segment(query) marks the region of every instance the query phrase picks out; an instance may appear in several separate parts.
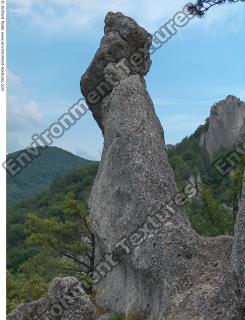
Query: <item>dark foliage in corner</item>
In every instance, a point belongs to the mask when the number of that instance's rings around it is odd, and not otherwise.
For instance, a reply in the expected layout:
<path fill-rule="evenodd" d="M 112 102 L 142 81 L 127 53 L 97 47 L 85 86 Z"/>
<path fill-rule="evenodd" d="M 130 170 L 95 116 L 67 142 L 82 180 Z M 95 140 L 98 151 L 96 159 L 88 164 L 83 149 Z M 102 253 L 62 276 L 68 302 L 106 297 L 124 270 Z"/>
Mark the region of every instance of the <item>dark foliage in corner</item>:
<path fill-rule="evenodd" d="M 197 2 L 193 4 L 191 2 L 187 7 L 187 9 L 190 14 L 195 15 L 198 17 L 202 17 L 205 16 L 206 12 L 211 8 L 214 6 L 218 5 L 222 5 L 227 3 L 231 3 L 244 2 L 245 0 L 198 0 Z"/>

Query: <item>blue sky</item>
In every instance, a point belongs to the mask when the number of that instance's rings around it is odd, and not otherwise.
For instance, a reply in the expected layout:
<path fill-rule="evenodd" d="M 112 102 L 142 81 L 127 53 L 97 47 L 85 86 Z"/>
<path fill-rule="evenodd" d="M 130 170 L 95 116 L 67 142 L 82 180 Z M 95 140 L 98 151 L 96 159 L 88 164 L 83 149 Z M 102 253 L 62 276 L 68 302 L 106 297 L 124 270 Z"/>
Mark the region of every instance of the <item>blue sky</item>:
<path fill-rule="evenodd" d="M 8 55 L 7 59 L 8 75 L 8 96 L 7 101 L 8 123 L 8 153 L 29 146 L 33 134 L 42 132 L 54 122 L 76 101 L 81 97 L 79 85 L 80 77 L 84 73 L 95 53 L 103 33 L 104 16 L 109 11 L 120 11 L 132 17 L 142 26 L 152 33 L 174 16 L 176 12 L 182 9 L 186 1 L 178 0 L 104 0 L 8 0 Z M 178 34 L 152 56 L 152 67 L 146 78 L 147 86 L 155 106 L 156 112 L 164 128 L 166 143 L 176 143 L 192 133 L 208 117 L 210 108 L 214 102 L 223 99 L 229 94 L 233 94 L 245 100 L 245 36 L 245 3 L 218 6 L 210 11 L 204 19 L 194 19 L 186 26 L 179 30 Z M 103 141 L 100 131 L 91 115 L 87 113 L 76 125 L 53 144 L 81 156 L 92 159 L 99 159 L 102 151 Z"/>

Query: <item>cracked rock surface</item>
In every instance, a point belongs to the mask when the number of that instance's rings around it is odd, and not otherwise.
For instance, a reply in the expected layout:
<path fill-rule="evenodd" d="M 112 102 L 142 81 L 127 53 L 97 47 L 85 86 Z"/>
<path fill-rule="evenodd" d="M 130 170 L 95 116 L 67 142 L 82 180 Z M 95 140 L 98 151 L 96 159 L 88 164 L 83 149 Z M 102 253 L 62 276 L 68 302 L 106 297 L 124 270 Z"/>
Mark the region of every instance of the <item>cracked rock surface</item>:
<path fill-rule="evenodd" d="M 149 53 L 145 55 L 143 63 L 136 68 L 130 64 L 130 55 L 141 46 L 149 49 L 151 36 L 131 19 L 120 13 L 109 13 L 105 19 L 105 35 L 95 56 L 88 69 L 81 79 L 81 89 L 96 120 L 104 135 L 104 146 L 100 166 L 92 190 L 89 202 L 89 206 L 92 217 L 92 226 L 96 241 L 96 273 L 102 272 L 98 268 L 109 254 L 114 258 L 114 267 L 109 268 L 95 284 L 97 303 L 105 309 L 125 313 L 132 311 L 140 312 L 146 320 L 240 320 L 245 319 L 241 289 L 243 286 L 240 261 L 235 269 L 232 256 L 233 237 L 225 236 L 206 238 L 199 236 L 191 227 L 183 208 L 175 200 L 177 191 L 173 172 L 168 162 L 164 147 L 163 131 L 145 84 L 144 75 L 148 72 L 150 65 Z M 89 102 L 87 96 L 104 78 L 105 74 L 110 75 L 117 83 L 95 104 Z M 235 239 L 235 253 L 239 261 L 244 245 L 241 235 L 245 221 L 241 221 L 242 227 L 237 228 Z M 129 71 L 124 77 L 116 66 L 121 60 Z"/>

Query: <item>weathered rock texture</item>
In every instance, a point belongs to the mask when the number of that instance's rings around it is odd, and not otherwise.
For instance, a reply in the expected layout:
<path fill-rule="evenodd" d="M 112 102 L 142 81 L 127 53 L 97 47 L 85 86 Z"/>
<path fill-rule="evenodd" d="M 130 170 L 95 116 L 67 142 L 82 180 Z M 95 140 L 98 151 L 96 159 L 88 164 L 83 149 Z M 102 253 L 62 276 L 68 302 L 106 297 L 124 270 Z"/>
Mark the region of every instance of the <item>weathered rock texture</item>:
<path fill-rule="evenodd" d="M 243 306 L 245 309 L 245 175 L 244 173 L 243 180 L 243 185 L 242 192 L 239 204 L 239 208 L 235 227 L 234 236 L 234 241 L 232 261 L 239 280 L 240 287 L 242 296 Z"/>
<path fill-rule="evenodd" d="M 151 62 L 148 49 L 149 49 L 151 42 L 151 35 L 134 23 L 136 22 L 129 18 L 126 19 L 122 14 L 118 13 L 116 15 L 112 13 L 108 13 L 105 19 L 105 27 L 104 29 L 105 35 L 102 40 L 99 48 L 90 66 L 81 79 L 81 89 L 93 113 L 93 116 L 103 131 L 101 111 L 101 102 L 106 95 L 112 90 L 112 86 L 111 82 L 107 80 L 103 73 L 106 66 L 110 63 L 116 63 L 125 58 L 126 60 L 126 64 L 132 74 L 138 74 L 142 76 L 146 74 L 149 70 Z M 136 61 L 138 56 L 134 55 L 138 49 L 140 49 L 139 53 L 143 60 L 142 64 Z"/>
<path fill-rule="evenodd" d="M 176 195 L 176 186 L 173 172 L 168 162 L 164 148 L 163 131 L 156 115 L 143 78 L 150 66 L 149 54 L 145 54 L 145 62 L 133 69 L 130 64 L 130 54 L 138 49 L 139 44 L 149 49 L 151 36 L 131 19 L 124 16 L 120 13 L 108 13 L 105 20 L 105 35 L 92 63 L 81 80 L 81 90 L 85 97 L 103 80 L 103 75 L 111 74 L 118 83 L 96 105 L 88 103 L 104 135 L 104 147 L 99 170 L 92 189 L 89 205 L 92 216 L 92 224 L 96 239 L 97 250 L 96 255 L 96 283 L 97 301 L 103 308 L 125 313 L 131 310 L 139 311 L 148 320 L 202 320 L 244 320 L 244 313 L 241 306 L 241 294 L 238 277 L 232 266 L 231 257 L 233 238 L 225 236 L 213 238 L 202 238 L 193 231 L 183 209 L 172 202 Z M 105 260 L 112 254 L 115 263 L 110 262 L 111 266 L 116 264 L 106 275 L 101 272 L 101 260 L 105 269 Z M 123 59 L 131 73 L 123 73 L 115 65 Z M 102 279 L 98 279 L 98 273 L 105 275 Z"/>
<path fill-rule="evenodd" d="M 95 320 L 96 318 L 95 308 L 94 306 L 84 291 L 81 285 L 77 279 L 73 277 L 67 277 L 65 278 L 57 278 L 52 281 L 50 285 L 48 298 L 43 298 L 37 301 L 19 306 L 15 311 L 8 316 L 8 320 Z"/>
<path fill-rule="evenodd" d="M 245 134 L 245 103 L 240 100 L 234 96 L 227 96 L 226 99 L 219 102 L 212 106 L 209 119 L 209 123 L 208 130 L 201 135 L 200 141 L 200 145 L 206 147 L 207 151 L 211 156 L 222 149 L 229 149 L 237 143 L 242 139 L 242 134 Z"/>

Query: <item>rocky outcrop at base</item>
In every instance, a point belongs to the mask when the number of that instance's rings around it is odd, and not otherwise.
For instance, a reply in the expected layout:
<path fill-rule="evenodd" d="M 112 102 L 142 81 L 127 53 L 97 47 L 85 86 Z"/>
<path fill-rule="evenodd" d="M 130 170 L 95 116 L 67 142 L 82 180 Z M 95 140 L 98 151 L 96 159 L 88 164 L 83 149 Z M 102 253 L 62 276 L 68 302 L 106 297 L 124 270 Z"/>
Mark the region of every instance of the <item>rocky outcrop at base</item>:
<path fill-rule="evenodd" d="M 19 306 L 14 312 L 8 315 L 8 320 L 78 320 L 97 320 L 94 306 L 87 295 L 84 291 L 79 281 L 73 277 L 67 277 L 65 278 L 55 278 L 51 283 L 49 289 L 48 297 L 40 299 L 40 300 Z"/>
<path fill-rule="evenodd" d="M 191 190 L 185 190 L 184 194 L 178 194 L 173 173 L 164 150 L 163 130 L 157 117 L 143 77 L 150 66 L 149 53 L 145 53 L 137 68 L 132 68 L 132 54 L 148 50 L 151 37 L 131 19 L 124 16 L 120 13 L 109 13 L 105 20 L 105 35 L 91 64 L 81 80 L 81 89 L 104 136 L 104 147 L 100 166 L 91 193 L 89 205 L 92 216 L 92 225 L 96 240 L 96 264 L 93 279 L 98 304 L 107 309 L 124 313 L 136 310 L 146 320 L 244 320 L 244 311 L 242 307 L 239 280 L 230 260 L 234 238 L 226 236 L 211 238 L 202 238 L 192 229 L 181 203 L 188 197 Z M 111 89 L 94 104 L 89 101 L 88 95 L 97 89 L 99 81 L 105 82 L 104 78 L 109 79 L 113 84 Z M 142 45 L 145 50 L 141 51 L 138 45 Z"/>

